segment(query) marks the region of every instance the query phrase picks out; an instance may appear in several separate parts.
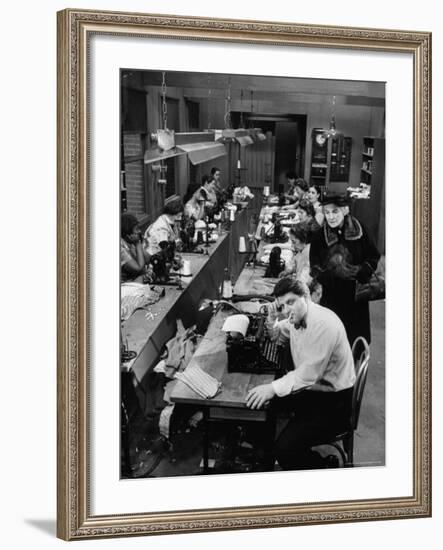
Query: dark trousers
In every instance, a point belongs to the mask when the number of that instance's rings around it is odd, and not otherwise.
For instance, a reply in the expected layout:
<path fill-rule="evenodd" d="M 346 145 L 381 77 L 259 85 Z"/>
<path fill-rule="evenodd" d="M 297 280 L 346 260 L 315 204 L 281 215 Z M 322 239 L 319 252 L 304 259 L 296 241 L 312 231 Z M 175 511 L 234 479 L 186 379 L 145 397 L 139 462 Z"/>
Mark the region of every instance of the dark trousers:
<path fill-rule="evenodd" d="M 311 451 L 311 447 L 324 443 L 332 437 L 349 429 L 352 403 L 352 388 L 336 392 L 325 392 L 305 390 L 283 398 L 275 398 L 275 412 L 278 416 L 282 411 L 290 414 L 289 421 L 277 438 L 274 451 L 279 464 L 283 470 L 307 469 L 318 467 L 318 456 Z"/>

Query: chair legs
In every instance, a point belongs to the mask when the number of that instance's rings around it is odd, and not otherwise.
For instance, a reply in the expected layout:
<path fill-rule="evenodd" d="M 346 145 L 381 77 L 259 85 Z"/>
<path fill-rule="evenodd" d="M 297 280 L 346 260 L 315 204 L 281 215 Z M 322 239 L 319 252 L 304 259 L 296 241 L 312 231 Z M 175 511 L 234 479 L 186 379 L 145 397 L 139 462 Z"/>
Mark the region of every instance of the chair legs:
<path fill-rule="evenodd" d="M 339 453 L 343 463 L 343 467 L 354 467 L 354 459 L 353 455 L 354 447 L 354 436 L 352 432 L 351 434 L 342 438 L 336 441 L 328 442 L 328 444 L 335 448 Z"/>
<path fill-rule="evenodd" d="M 345 452 L 347 456 L 347 460 L 345 466 L 349 467 L 353 467 L 354 465 L 354 458 L 353 454 L 354 450 L 354 436 L 352 432 L 350 435 L 344 438 L 343 439 L 343 447 Z"/>
<path fill-rule="evenodd" d="M 334 447 L 339 453 L 343 463 L 343 466 L 346 467 L 347 465 L 347 455 L 345 451 L 343 449 L 341 445 L 337 442 L 333 442 L 329 444 Z"/>

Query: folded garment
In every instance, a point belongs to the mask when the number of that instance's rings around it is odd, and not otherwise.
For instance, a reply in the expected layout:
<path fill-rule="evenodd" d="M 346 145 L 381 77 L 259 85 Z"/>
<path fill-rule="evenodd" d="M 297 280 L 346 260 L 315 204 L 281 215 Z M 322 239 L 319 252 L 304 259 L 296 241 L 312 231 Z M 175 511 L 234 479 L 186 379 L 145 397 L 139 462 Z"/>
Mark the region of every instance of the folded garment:
<path fill-rule="evenodd" d="M 160 298 L 160 292 L 149 287 L 149 285 L 145 285 L 138 283 L 132 282 L 130 283 L 125 283 L 121 285 L 121 320 L 126 321 L 132 314 L 135 310 L 144 308 L 157 302 Z"/>
<path fill-rule="evenodd" d="M 214 397 L 220 390 L 221 386 L 221 382 L 220 382 L 197 366 L 187 367 L 185 371 L 176 373 L 175 378 L 179 379 L 199 395 L 204 398 L 207 399 Z"/>

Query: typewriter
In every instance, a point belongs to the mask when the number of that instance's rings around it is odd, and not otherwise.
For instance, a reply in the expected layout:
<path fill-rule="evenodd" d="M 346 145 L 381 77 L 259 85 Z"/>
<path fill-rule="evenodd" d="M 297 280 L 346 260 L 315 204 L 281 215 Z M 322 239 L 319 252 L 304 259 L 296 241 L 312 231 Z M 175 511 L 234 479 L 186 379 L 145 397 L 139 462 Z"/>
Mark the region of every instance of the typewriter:
<path fill-rule="evenodd" d="M 275 373 L 279 377 L 286 372 L 284 357 L 284 347 L 270 340 L 265 324 L 267 313 L 264 311 L 257 314 L 247 314 L 249 321 L 249 325 L 245 337 L 240 336 L 236 337 L 228 335 L 226 341 L 228 360 L 228 372 L 241 372 L 259 374 Z"/>

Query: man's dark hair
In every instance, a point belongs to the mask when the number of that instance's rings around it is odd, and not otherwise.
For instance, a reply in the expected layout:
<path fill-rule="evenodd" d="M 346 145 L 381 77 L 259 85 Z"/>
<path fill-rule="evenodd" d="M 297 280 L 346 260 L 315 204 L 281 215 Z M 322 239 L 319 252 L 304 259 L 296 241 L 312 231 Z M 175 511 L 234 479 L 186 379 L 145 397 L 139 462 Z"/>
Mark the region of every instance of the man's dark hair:
<path fill-rule="evenodd" d="M 294 180 L 296 179 L 296 175 L 294 171 L 288 171 L 286 174 L 286 178 L 289 179 L 294 179 Z"/>
<path fill-rule="evenodd" d="M 307 288 L 306 284 L 298 280 L 291 276 L 286 276 L 278 281 L 274 289 L 273 294 L 276 297 L 280 297 L 291 292 L 298 296 L 302 297 L 306 297 L 307 293 Z"/>
<path fill-rule="evenodd" d="M 128 212 L 124 212 L 121 216 L 121 237 L 125 237 L 132 234 L 133 232 L 134 227 L 138 225 L 138 221 L 136 217 L 132 214 Z"/>
<path fill-rule="evenodd" d="M 220 168 L 216 167 L 212 167 L 211 170 L 211 176 L 215 176 L 213 175 L 218 171 L 220 171 Z"/>

